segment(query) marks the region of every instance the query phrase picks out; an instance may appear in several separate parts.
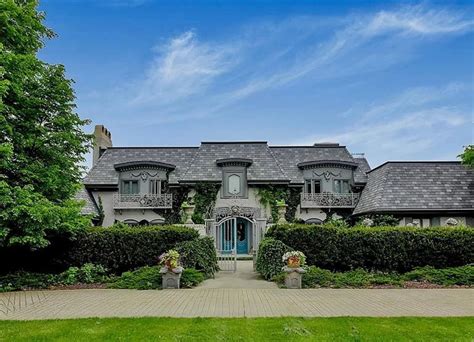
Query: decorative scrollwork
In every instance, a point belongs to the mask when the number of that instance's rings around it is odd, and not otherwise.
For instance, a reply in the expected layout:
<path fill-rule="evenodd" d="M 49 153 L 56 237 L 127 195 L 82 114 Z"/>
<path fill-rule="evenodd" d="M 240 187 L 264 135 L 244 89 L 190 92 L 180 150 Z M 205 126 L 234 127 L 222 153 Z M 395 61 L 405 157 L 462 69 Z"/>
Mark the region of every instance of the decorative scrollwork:
<path fill-rule="evenodd" d="M 137 174 L 133 173 L 131 174 L 132 176 L 137 178 L 141 178 L 144 183 L 148 178 L 149 177 L 156 177 L 158 174 L 158 172 L 154 173 L 156 174 L 151 174 L 150 172 L 146 171 L 141 171 Z"/>
<path fill-rule="evenodd" d="M 331 179 L 331 177 L 340 177 L 341 175 L 341 173 L 335 174 L 329 171 L 324 171 L 320 174 L 316 173 L 318 172 L 313 172 L 313 174 L 319 177 L 324 177 L 327 181 Z"/>
<path fill-rule="evenodd" d="M 229 207 L 220 207 L 214 209 L 214 216 L 216 221 L 220 221 L 225 218 L 230 217 L 244 217 L 252 220 L 260 217 L 260 209 L 251 207 L 241 207 L 237 205 L 233 205 Z"/>
<path fill-rule="evenodd" d="M 161 194 L 157 195 L 153 194 L 138 195 L 116 194 L 114 197 L 114 208 L 119 209 L 148 208 L 152 209 L 153 208 L 157 209 L 164 208 L 172 208 L 172 194 Z"/>
<path fill-rule="evenodd" d="M 344 207 L 355 207 L 359 198 L 359 193 L 349 193 L 345 194 L 335 193 L 317 193 L 313 194 L 307 193 L 303 193 L 301 199 L 301 208 L 321 208 Z"/>

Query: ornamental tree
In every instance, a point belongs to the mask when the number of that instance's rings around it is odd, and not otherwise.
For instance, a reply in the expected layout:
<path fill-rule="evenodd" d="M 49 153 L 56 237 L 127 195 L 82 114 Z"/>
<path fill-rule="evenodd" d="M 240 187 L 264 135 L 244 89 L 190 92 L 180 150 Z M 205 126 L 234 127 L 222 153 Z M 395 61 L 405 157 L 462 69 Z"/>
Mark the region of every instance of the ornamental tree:
<path fill-rule="evenodd" d="M 75 97 L 72 87 L 73 80 L 66 79 L 64 65 L 52 65 L 38 59 L 37 54 L 46 40 L 54 37 L 54 33 L 43 25 L 44 13 L 37 11 L 38 2 L 34 0 L 0 0 L 0 246 L 23 245 L 38 248 L 49 244 L 48 235 L 54 232 L 73 232 L 90 224 L 90 219 L 79 214 L 82 204 L 72 199 L 78 190 L 83 169 L 80 164 L 91 145 L 92 137 L 82 132 L 82 126 L 88 123 L 75 113 Z"/>

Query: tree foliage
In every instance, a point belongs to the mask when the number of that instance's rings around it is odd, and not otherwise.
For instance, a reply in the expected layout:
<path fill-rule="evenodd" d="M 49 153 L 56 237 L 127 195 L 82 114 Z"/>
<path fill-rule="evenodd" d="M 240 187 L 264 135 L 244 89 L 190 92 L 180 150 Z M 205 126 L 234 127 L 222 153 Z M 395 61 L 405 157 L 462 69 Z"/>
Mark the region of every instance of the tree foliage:
<path fill-rule="evenodd" d="M 474 167 L 474 145 L 468 145 L 467 147 L 466 145 L 464 152 L 459 155 L 459 156 L 461 159 L 463 164 L 472 167 Z"/>
<path fill-rule="evenodd" d="M 37 11 L 37 0 L 1 0 L 0 5 L 0 244 L 10 245 L 19 244 L 34 247 L 44 247 L 49 243 L 45 235 L 54 231 L 72 232 L 88 224 L 88 219 L 80 216 L 81 204 L 71 199 L 78 189 L 83 168 L 79 166 L 90 146 L 91 136 L 84 133 L 81 127 L 89 122 L 80 119 L 75 112 L 75 97 L 72 87 L 73 81 L 66 78 L 64 66 L 48 64 L 38 59 L 37 54 L 47 39 L 54 37 L 54 33 L 43 25 L 44 13 Z"/>

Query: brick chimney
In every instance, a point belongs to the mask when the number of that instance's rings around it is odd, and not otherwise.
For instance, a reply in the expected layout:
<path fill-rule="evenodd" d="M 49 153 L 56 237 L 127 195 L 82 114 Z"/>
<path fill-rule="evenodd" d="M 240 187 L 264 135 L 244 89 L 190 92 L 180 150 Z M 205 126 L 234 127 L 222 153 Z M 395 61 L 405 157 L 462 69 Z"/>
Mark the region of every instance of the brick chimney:
<path fill-rule="evenodd" d="M 112 140 L 111 133 L 102 125 L 96 125 L 94 131 L 94 138 L 93 161 L 93 167 L 97 162 L 99 158 L 100 158 L 107 148 L 112 147 Z"/>

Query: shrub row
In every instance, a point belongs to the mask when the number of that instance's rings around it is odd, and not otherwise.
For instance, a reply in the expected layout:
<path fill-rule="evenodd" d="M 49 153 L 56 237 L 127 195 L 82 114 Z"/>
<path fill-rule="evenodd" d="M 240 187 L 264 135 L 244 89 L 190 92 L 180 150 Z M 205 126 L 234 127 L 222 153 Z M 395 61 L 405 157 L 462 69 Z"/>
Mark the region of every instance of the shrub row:
<path fill-rule="evenodd" d="M 174 247 L 179 243 L 198 239 L 199 235 L 195 229 L 178 226 L 150 226 L 148 227 L 108 228 L 98 227 L 91 228 L 82 233 L 78 234 L 74 242 L 69 253 L 70 263 L 73 265 L 81 265 L 87 263 L 93 263 L 102 265 L 114 273 L 122 272 L 146 265 L 157 265 L 159 255 Z"/>
<path fill-rule="evenodd" d="M 338 288 L 346 288 L 350 287 L 357 288 L 363 288 L 384 285 L 388 285 L 396 287 L 407 286 L 404 282 L 411 281 L 446 286 L 474 286 L 474 266 L 468 266 L 440 269 L 436 269 L 430 266 L 419 268 L 404 274 L 392 273 L 370 272 L 360 269 L 344 272 L 333 272 L 313 266 L 308 266 L 303 276 L 302 283 L 305 288 L 325 287 Z M 280 273 L 272 279 L 280 284 L 284 283 L 286 273 Z"/>
<path fill-rule="evenodd" d="M 102 265 L 86 264 L 81 267 L 71 267 L 59 274 L 50 274 L 30 272 L 21 271 L 14 273 L 0 276 L 0 292 L 33 289 L 44 289 L 52 286 L 67 285 L 71 285 L 79 283 L 84 284 L 103 283 L 109 280 L 106 269 Z"/>
<path fill-rule="evenodd" d="M 467 265 L 474 262 L 474 229 L 463 227 L 446 227 L 426 228 L 404 227 L 370 227 L 336 228 L 319 226 L 297 225 L 277 225 L 270 228 L 266 236 L 279 240 L 296 250 L 300 250 L 306 255 L 308 264 L 332 270 L 347 270 L 359 268 L 370 270 L 406 272 L 418 267 L 429 265 L 438 268 L 442 268 Z"/>
<path fill-rule="evenodd" d="M 107 288 L 122 289 L 136 289 L 141 290 L 158 289 L 162 289 L 162 276 L 159 266 L 145 266 L 132 271 L 124 272 L 121 276 L 117 277 L 107 284 Z M 196 286 L 203 281 L 205 277 L 203 273 L 191 268 L 187 268 L 182 272 L 180 283 L 182 288 L 190 288 Z"/>

